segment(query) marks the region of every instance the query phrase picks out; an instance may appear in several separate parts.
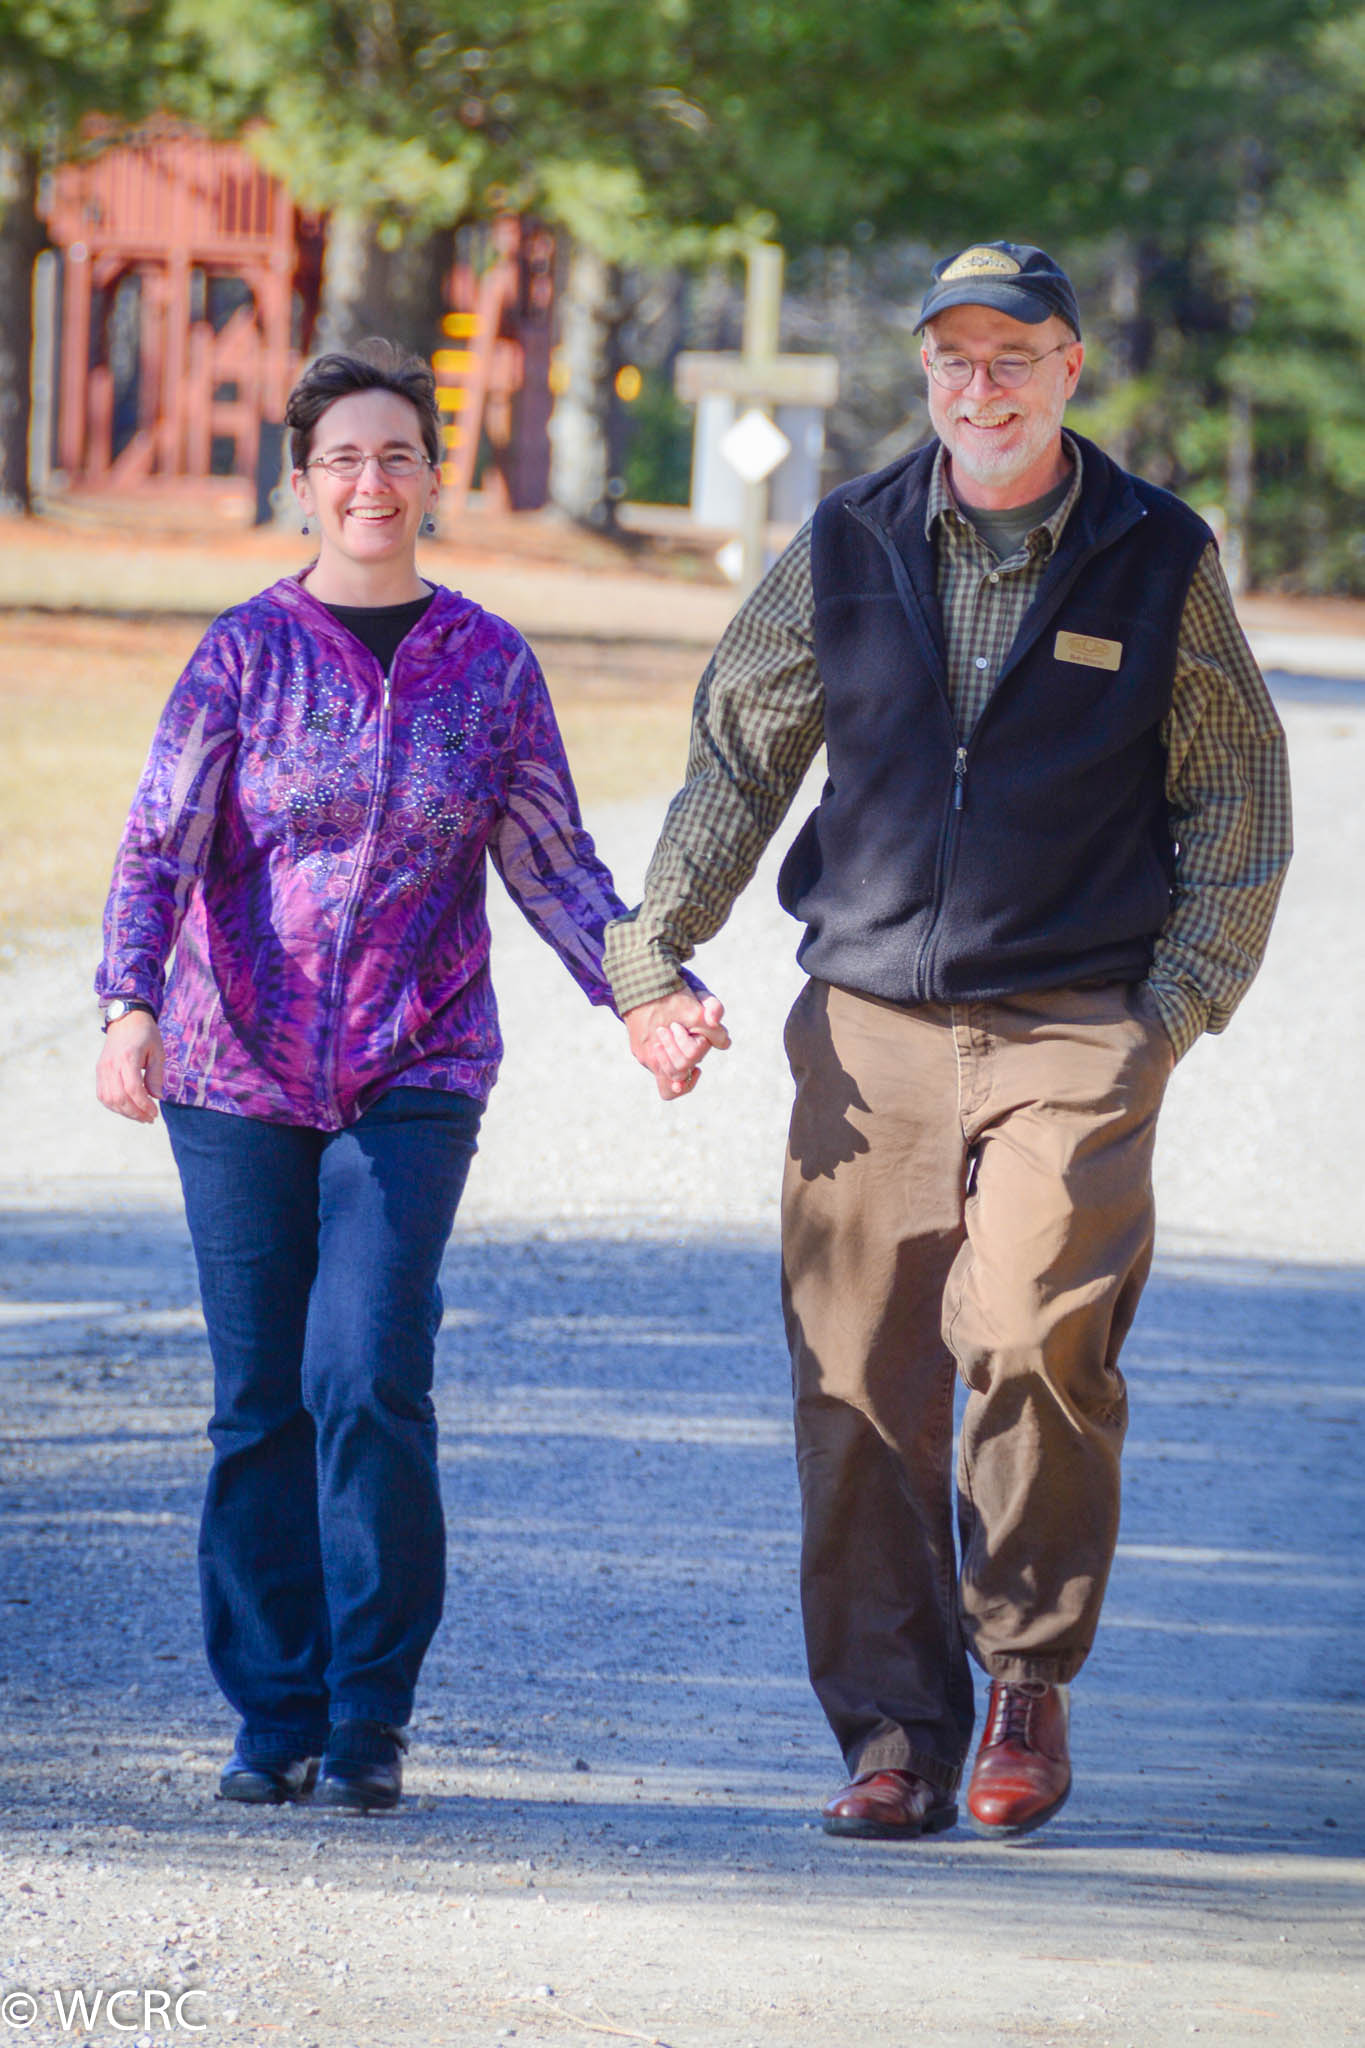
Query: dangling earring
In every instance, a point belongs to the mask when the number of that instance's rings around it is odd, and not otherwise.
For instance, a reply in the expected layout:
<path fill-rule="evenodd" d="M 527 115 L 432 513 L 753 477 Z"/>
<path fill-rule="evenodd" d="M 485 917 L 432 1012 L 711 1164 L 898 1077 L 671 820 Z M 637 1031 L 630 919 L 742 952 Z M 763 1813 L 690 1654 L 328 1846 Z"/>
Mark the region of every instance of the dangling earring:
<path fill-rule="evenodd" d="M 307 537 L 310 530 L 306 521 L 301 528 L 301 535 Z"/>
<path fill-rule="evenodd" d="M 423 525 L 423 531 L 427 534 L 434 534 L 437 530 L 436 522 L 433 516 L 429 514 L 426 518 Z"/>

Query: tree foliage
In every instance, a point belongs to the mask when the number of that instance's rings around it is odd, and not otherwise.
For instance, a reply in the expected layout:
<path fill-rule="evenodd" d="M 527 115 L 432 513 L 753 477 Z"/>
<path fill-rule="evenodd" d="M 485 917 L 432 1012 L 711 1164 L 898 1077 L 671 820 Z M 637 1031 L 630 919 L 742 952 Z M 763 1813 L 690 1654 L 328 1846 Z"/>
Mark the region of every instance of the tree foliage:
<path fill-rule="evenodd" d="M 1365 288 L 1355 254 L 1365 243 L 1365 173 L 1360 162 L 1365 133 L 1365 9 L 1356 8 L 1321 29 L 1309 82 L 1278 137 L 1274 176 L 1255 193 L 1241 225 L 1212 244 L 1227 290 L 1240 290 L 1243 315 L 1220 370 L 1226 384 L 1245 394 L 1256 420 L 1257 484 L 1252 537 L 1258 574 L 1312 589 L 1365 590 Z"/>
<path fill-rule="evenodd" d="M 153 105 L 222 132 L 243 132 L 303 203 L 332 209 L 391 253 L 505 208 L 539 212 L 617 267 L 700 261 L 774 234 L 792 251 L 916 240 L 939 251 L 1000 233 L 1055 246 L 1087 285 L 1089 420 L 1133 462 L 1197 497 L 1220 497 L 1248 417 L 1254 421 L 1259 497 L 1252 536 L 1266 570 L 1303 574 L 1283 511 L 1306 488 L 1317 580 L 1365 579 L 1354 533 L 1365 525 L 1365 402 L 1357 399 L 1363 289 L 1343 257 L 1365 224 L 1365 175 L 1357 169 L 1365 106 L 1365 10 L 1357 0 L 912 0 L 502 0 L 57 0 L 0 0 L 0 208 L 13 233 L 39 150 L 69 146 L 85 111 L 132 117 Z"/>
<path fill-rule="evenodd" d="M 1365 10 L 1357 4 L 1321 10 L 1281 47 L 1243 56 L 1240 103 L 1207 142 L 1198 204 L 1156 211 L 1126 249 L 1142 313 L 1129 326 L 1101 311 L 1079 419 L 1144 471 L 1224 518 L 1252 581 L 1308 590 L 1365 591 L 1365 381 L 1361 375 L 1365 293 L 1350 258 L 1365 225 L 1365 177 L 1358 166 L 1365 123 Z M 1109 244 L 1093 250 L 1101 282 L 1115 277 L 1114 249 Z"/>
<path fill-rule="evenodd" d="M 181 43 L 168 21 L 169 0 L 0 0 L 0 127 L 8 146 L 68 147 L 85 115 L 136 116 L 153 106 L 170 79 L 200 54 Z"/>
<path fill-rule="evenodd" d="M 179 0 L 177 18 L 207 40 L 204 111 L 238 122 L 249 112 L 264 117 L 270 160 L 310 202 L 377 211 L 394 232 L 443 224 L 501 203 L 549 211 L 594 234 L 618 260 L 759 218 L 790 247 L 870 236 L 997 228 L 1002 212 L 1056 236 L 1199 226 L 1232 202 L 1226 140 L 1262 119 L 1268 73 L 1290 62 L 1334 4 L 1327 0 L 1021 0 L 660 0 L 639 9 L 599 0 L 241 0 Z"/>

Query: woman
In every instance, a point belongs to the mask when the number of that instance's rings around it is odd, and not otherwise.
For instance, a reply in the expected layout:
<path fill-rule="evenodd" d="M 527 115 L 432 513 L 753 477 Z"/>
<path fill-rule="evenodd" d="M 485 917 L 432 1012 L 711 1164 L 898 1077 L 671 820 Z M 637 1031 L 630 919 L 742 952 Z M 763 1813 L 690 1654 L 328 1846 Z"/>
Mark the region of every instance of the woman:
<path fill-rule="evenodd" d="M 182 1183 L 215 1369 L 214 1454 L 200 1533 L 200 1576 L 208 1660 L 242 1727 L 219 1787 L 224 1798 L 275 1803 L 310 1791 L 327 1804 L 361 1810 L 395 1806 L 416 1679 L 443 1606 L 444 1542 L 430 1386 L 440 1309 L 437 1275 L 500 1056 L 484 899 L 485 857 L 594 1003 L 611 1002 L 600 961 L 603 925 L 624 908 L 584 829 L 542 674 L 522 637 L 467 598 L 419 578 L 414 549 L 437 500 L 441 438 L 431 371 L 384 342 L 314 362 L 288 400 L 294 493 L 321 540 L 314 565 L 221 616 L 202 640 L 163 714 L 116 860 L 97 987 L 107 1018 L 97 1093 L 108 1109 L 150 1123 L 160 1097 Z"/>

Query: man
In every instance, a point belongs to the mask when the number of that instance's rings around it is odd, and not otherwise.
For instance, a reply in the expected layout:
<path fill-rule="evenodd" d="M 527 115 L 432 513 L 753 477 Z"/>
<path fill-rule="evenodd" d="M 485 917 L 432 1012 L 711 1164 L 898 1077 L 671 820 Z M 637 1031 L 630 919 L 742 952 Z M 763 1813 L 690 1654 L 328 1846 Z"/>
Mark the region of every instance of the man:
<path fill-rule="evenodd" d="M 810 1676 L 845 1757 L 850 1782 L 823 1809 L 829 1833 L 907 1839 L 951 1827 L 974 1718 L 969 1652 L 990 1676 L 990 1704 L 966 1803 L 979 1832 L 1011 1838 L 1051 1820 L 1069 1793 L 1068 1688 L 1091 1647 L 1116 1540 L 1126 1395 L 1117 1361 L 1152 1259 L 1151 1159 L 1157 1114 L 1171 1068 L 1202 1030 L 1222 1030 L 1259 964 L 1291 845 L 1283 734 L 1235 618 L 1210 531 L 1190 510 L 1062 427 L 1084 358 L 1073 286 L 1041 249 L 999 241 L 971 247 L 936 266 L 919 317 L 934 443 L 829 495 L 728 629 L 698 691 L 686 785 L 670 809 L 637 912 L 608 932 L 607 969 L 635 1051 L 667 1094 L 686 1093 L 708 1048 L 727 1042 L 717 1009 L 679 986 L 679 964 L 722 923 L 823 740 L 830 777 L 782 867 L 780 900 L 807 928 L 798 954 L 810 977 L 786 1027 L 796 1091 L 783 1188 L 783 1274 L 803 1508 L 802 1594 Z M 968 1387 L 957 1472 L 958 1563 L 950 1469 L 954 1371 Z"/>

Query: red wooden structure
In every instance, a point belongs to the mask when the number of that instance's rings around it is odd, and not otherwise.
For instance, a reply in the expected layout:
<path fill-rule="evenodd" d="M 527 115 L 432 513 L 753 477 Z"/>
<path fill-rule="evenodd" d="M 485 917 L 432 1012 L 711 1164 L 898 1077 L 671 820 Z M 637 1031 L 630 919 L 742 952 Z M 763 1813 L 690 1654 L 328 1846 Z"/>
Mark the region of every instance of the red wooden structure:
<path fill-rule="evenodd" d="M 168 130 L 145 132 L 55 172 L 46 211 L 47 230 L 62 256 L 58 461 L 70 481 L 108 486 L 161 478 L 256 474 L 261 424 L 281 421 L 287 392 L 303 361 L 317 309 L 323 246 L 322 223 L 298 210 L 285 191 L 242 147 Z"/>
<path fill-rule="evenodd" d="M 443 474 L 447 505 L 460 511 L 473 484 L 480 451 L 485 458 L 481 482 L 484 498 L 512 511 L 543 507 L 548 497 L 555 246 L 554 234 L 536 222 L 508 215 L 479 230 L 464 230 L 458 240 L 464 245 L 449 277 L 448 296 L 452 309 L 442 321 L 444 332 L 457 346 L 438 349 L 433 357 L 440 406 L 446 415 Z"/>

